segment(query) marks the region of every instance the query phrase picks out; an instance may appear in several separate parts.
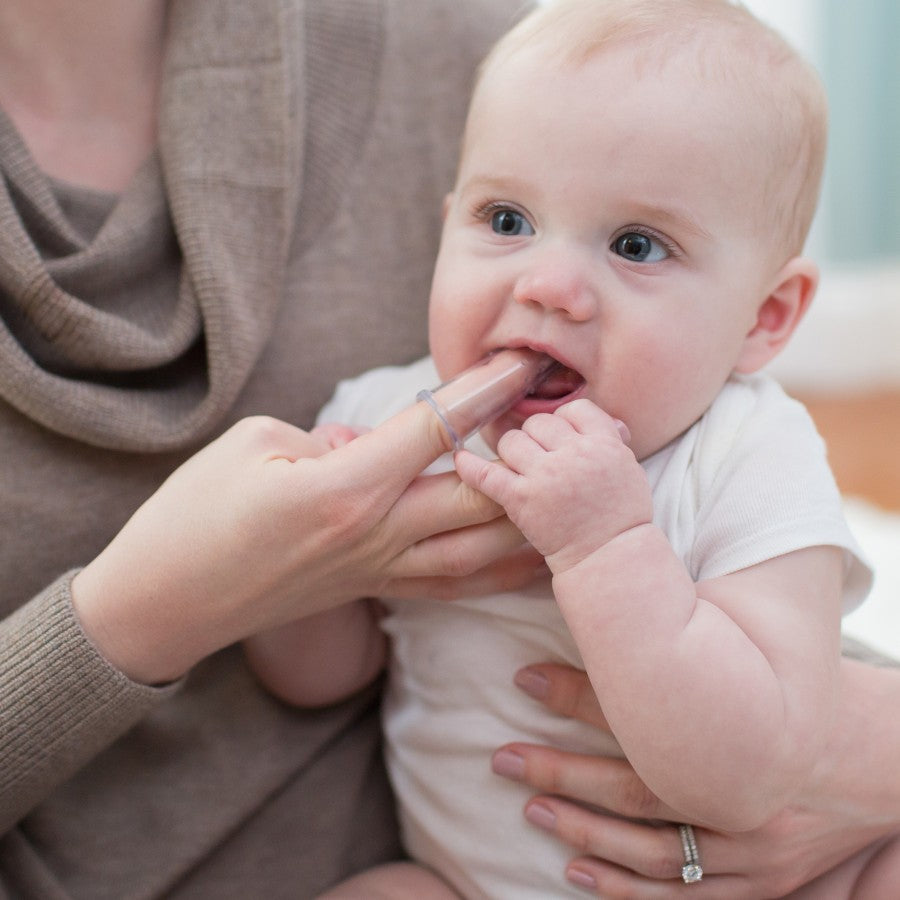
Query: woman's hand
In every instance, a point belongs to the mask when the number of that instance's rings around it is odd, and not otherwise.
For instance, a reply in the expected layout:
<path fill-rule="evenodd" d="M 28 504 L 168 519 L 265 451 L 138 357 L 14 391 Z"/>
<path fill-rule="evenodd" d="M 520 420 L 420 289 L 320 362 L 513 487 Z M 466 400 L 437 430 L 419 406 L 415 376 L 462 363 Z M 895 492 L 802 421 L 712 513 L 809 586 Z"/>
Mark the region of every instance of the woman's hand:
<path fill-rule="evenodd" d="M 494 502 L 461 484 L 454 473 L 418 478 L 424 467 L 450 448 L 445 432 L 429 407 L 420 402 L 379 427 L 333 450 L 334 436 L 307 433 L 274 419 L 256 418 L 241 421 L 182 465 L 138 510 L 108 547 L 75 577 L 72 598 L 85 631 L 111 663 L 139 682 L 158 683 L 176 679 L 206 655 L 249 635 L 362 596 L 430 593 L 445 597 L 521 584 L 531 579 L 540 561 Z"/>
<path fill-rule="evenodd" d="M 648 790 L 625 760 L 576 755 L 537 745 L 510 744 L 497 751 L 493 760 L 495 772 L 528 784 L 539 792 L 524 808 L 527 820 L 547 830 L 582 854 L 571 861 L 565 876 L 575 884 L 604 897 L 671 898 L 754 898 L 783 896 L 875 842 L 900 831 L 900 790 L 896 761 L 900 752 L 900 728 L 896 724 L 900 696 L 900 670 L 871 667 L 845 658 L 842 664 L 842 704 L 829 742 L 814 773 L 794 802 L 761 828 L 735 835 L 694 827 L 704 877 L 700 883 L 684 884 L 679 877 L 684 860 L 676 823 L 685 821 L 676 810 L 666 807 Z M 536 664 L 517 673 L 516 684 L 555 712 L 609 730 L 585 673 L 564 666 Z M 689 770 L 690 760 L 678 762 Z"/>

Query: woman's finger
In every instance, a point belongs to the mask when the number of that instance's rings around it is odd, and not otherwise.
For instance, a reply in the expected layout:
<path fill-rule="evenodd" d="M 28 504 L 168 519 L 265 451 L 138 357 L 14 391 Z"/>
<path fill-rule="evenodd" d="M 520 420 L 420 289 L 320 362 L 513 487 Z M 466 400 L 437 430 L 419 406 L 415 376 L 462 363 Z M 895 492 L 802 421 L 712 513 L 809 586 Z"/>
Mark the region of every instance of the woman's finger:
<path fill-rule="evenodd" d="M 334 448 L 331 431 L 305 431 L 291 424 L 272 417 L 260 415 L 247 417 L 239 421 L 226 432 L 196 454 L 197 459 L 217 454 L 229 460 L 239 460 L 256 457 L 271 460 L 284 460 L 295 462 L 300 459 L 320 457 Z"/>
<path fill-rule="evenodd" d="M 495 560 L 468 575 L 440 575 L 417 577 L 396 578 L 388 584 L 385 594 L 399 599 L 427 597 L 441 601 L 450 601 L 467 597 L 482 596 L 520 589 L 531 584 L 536 580 L 549 577 L 549 572 L 541 556 L 529 546 L 525 546 Z"/>
<path fill-rule="evenodd" d="M 368 433 L 372 429 L 349 426 L 338 423 L 323 423 L 310 430 L 310 436 L 323 438 L 331 449 L 337 449 L 351 442 L 364 433 Z"/>
<path fill-rule="evenodd" d="M 504 515 L 488 522 L 441 532 L 408 547 L 391 563 L 391 573 L 394 578 L 404 577 L 413 578 L 428 576 L 462 577 L 472 575 L 495 561 L 525 546 L 525 542 L 520 532 Z"/>
<path fill-rule="evenodd" d="M 572 848 L 586 860 L 601 860 L 647 879 L 658 881 L 679 880 L 685 859 L 677 824 L 671 821 L 641 822 L 590 810 L 561 798 L 552 796 L 538 796 L 530 800 L 525 808 L 525 818 L 533 824 L 549 832 Z M 694 834 L 705 882 L 717 877 L 743 875 L 759 863 L 755 848 L 743 847 L 741 837 L 712 832 L 694 825 Z"/>
<path fill-rule="evenodd" d="M 503 508 L 479 490 L 463 483 L 455 472 L 424 476 L 419 474 L 439 456 L 451 449 L 446 431 L 430 407 L 421 401 L 330 454 L 325 463 L 345 495 L 367 498 L 370 519 L 385 519 L 382 532 L 394 546 L 402 549 L 442 532 L 485 523 L 504 515 Z"/>
<path fill-rule="evenodd" d="M 567 752 L 540 745 L 513 743 L 499 748 L 492 759 L 492 768 L 495 773 L 529 785 L 538 791 L 560 795 L 631 818 L 677 820 L 677 814 L 658 799 L 640 779 L 626 760 Z"/>
<path fill-rule="evenodd" d="M 703 881 L 685 885 L 680 876 L 685 861 L 683 849 L 676 823 L 642 823 L 592 811 L 557 797 L 542 796 L 531 799 L 525 809 L 525 817 L 531 823 L 553 834 L 582 855 L 572 860 L 567 870 L 567 878 L 589 890 L 592 882 L 602 897 L 682 897 L 684 889 L 691 888 L 690 897 L 749 897 L 747 879 L 739 874 L 751 860 L 742 860 L 738 870 L 730 870 L 727 862 L 741 859 L 739 839 L 695 828 L 694 832 L 703 873 Z"/>
<path fill-rule="evenodd" d="M 525 806 L 525 818 L 531 823 L 548 831 L 585 856 L 597 857 L 652 879 L 671 879 L 680 876 L 683 860 L 680 838 L 676 826 L 641 823 L 597 813 L 561 799 L 550 797 L 536 797 Z"/>
<path fill-rule="evenodd" d="M 431 463 L 443 454 L 453 449 L 451 440 L 445 428 L 429 405 L 419 402 L 405 409 L 377 427 L 336 451 L 335 456 L 346 483 L 353 486 L 366 485 L 376 494 L 393 500 Z"/>
<path fill-rule="evenodd" d="M 440 474 L 422 476 L 413 480 L 406 489 L 395 501 L 388 515 L 390 519 L 392 532 L 401 546 L 408 547 L 433 536 L 471 526 L 483 525 L 502 518 L 506 521 L 503 507 L 481 492 L 461 482 L 456 473 L 452 471 Z M 519 542 L 524 541 L 519 534 Z"/>
<path fill-rule="evenodd" d="M 566 878 L 574 885 L 585 891 L 585 896 L 593 895 L 609 900 L 677 900 L 684 898 L 696 900 L 759 900 L 759 896 L 744 877 L 736 875 L 704 876 L 703 881 L 690 884 L 684 883 L 680 877 L 661 880 L 644 877 L 624 868 L 593 858 L 581 858 L 572 861 L 566 871 Z"/>
<path fill-rule="evenodd" d="M 608 732 L 610 729 L 586 673 L 582 670 L 568 666 L 548 663 L 531 665 L 516 672 L 515 685 L 545 705 L 555 713 L 579 720 Z"/>

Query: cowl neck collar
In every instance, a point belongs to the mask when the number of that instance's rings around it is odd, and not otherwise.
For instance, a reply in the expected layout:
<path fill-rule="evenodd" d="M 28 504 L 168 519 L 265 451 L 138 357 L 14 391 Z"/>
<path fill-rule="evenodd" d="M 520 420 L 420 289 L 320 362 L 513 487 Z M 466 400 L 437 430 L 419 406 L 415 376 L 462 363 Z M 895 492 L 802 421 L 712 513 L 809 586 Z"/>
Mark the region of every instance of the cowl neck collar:
<path fill-rule="evenodd" d="M 188 446 L 206 437 L 224 417 L 242 389 L 270 333 L 283 290 L 287 254 L 299 189 L 302 145 L 300 51 L 301 6 L 258 0 L 177 0 L 172 4 L 162 86 L 158 147 L 93 235 L 75 226 L 60 204 L 52 182 L 40 172 L 10 121 L 0 115 L 0 397 L 34 421 L 55 432 L 97 446 L 130 451 L 167 451 Z"/>

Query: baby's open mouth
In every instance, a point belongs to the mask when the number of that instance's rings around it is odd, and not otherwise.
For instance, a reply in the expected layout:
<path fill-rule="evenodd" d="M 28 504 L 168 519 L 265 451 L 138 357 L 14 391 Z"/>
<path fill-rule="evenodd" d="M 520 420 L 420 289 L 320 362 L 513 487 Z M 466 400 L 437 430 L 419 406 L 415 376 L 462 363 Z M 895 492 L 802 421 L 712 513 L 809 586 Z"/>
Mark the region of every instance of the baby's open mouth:
<path fill-rule="evenodd" d="M 558 362 L 548 376 L 536 385 L 528 396 L 538 400 L 555 401 L 574 393 L 582 387 L 585 382 L 583 378 L 577 371 Z"/>

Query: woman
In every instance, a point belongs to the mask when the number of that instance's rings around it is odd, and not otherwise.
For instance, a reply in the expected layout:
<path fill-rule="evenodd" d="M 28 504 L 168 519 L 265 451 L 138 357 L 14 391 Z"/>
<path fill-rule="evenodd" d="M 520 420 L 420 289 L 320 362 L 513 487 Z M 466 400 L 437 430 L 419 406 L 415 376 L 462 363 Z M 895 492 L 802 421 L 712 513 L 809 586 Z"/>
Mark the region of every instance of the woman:
<path fill-rule="evenodd" d="M 355 869 L 398 854 L 396 832 L 381 766 L 372 696 L 318 714 L 296 715 L 255 686 L 234 643 L 252 632 L 391 583 L 400 593 L 433 578 L 447 595 L 529 577 L 538 561 L 505 556 L 519 538 L 494 507 L 443 478 L 405 487 L 444 446 L 415 410 L 370 440 L 319 462 L 322 442 L 304 432 L 338 379 L 385 360 L 412 359 L 424 350 L 426 292 L 438 236 L 440 198 L 451 181 L 472 68 L 519 7 L 519 0 L 138 1 L 9 1 L 0 10 L 0 321 L 1 570 L 0 646 L 0 897 L 310 896 Z M 472 578 L 443 579 L 443 548 L 428 536 L 465 525 L 473 527 L 453 555 Z M 396 477 L 385 484 L 381 458 L 394 460 Z"/>

